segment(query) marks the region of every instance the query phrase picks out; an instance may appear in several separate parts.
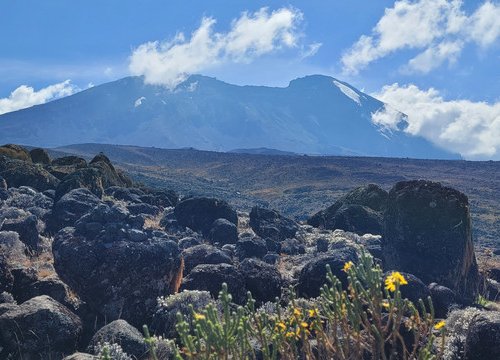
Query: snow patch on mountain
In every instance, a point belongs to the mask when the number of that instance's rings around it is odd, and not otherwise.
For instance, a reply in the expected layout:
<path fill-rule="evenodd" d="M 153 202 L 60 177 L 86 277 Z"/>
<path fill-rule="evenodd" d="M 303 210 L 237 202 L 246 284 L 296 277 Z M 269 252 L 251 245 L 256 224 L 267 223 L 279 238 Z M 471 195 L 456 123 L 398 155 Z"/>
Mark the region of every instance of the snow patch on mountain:
<path fill-rule="evenodd" d="M 143 96 L 139 98 L 135 101 L 134 106 L 136 108 L 140 106 L 144 100 L 145 100 L 147 99 Z"/>
<path fill-rule="evenodd" d="M 349 87 L 341 83 L 336 80 L 333 80 L 333 83 L 338 87 L 341 92 L 355 102 L 360 106 L 361 106 L 360 98 L 358 94 L 352 89 Z"/>

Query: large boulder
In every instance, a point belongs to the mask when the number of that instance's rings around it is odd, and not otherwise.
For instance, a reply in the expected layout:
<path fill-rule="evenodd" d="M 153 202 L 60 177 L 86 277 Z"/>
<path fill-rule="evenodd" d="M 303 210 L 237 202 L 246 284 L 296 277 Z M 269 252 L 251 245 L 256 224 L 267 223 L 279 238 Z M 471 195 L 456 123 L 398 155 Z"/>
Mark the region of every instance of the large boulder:
<path fill-rule="evenodd" d="M 245 236 L 240 238 L 236 244 L 235 249 L 235 253 L 237 257 L 241 260 L 248 258 L 263 258 L 266 254 L 268 252 L 266 242 L 258 236 Z"/>
<path fill-rule="evenodd" d="M 56 188 L 59 184 L 59 180 L 40 166 L 29 162 L 15 159 L 11 159 L 4 156 L 0 156 L 0 176 L 5 179 L 9 187 L 15 187 L 28 186 L 39 191 L 43 191 Z"/>
<path fill-rule="evenodd" d="M 62 358 L 62 353 L 70 353 L 74 351 L 80 336 L 82 329 L 82 324 L 80 319 L 68 309 L 53 299 L 47 296 L 40 296 L 31 299 L 11 309 L 0 316 L 0 343 L 6 348 L 8 352 L 15 353 L 21 358 L 25 357 L 29 358 L 50 352 L 58 354 L 57 358 Z"/>
<path fill-rule="evenodd" d="M 425 283 L 436 282 L 453 290 L 463 301 L 470 302 L 474 301 L 478 293 L 479 275 L 472 241 L 471 222 L 468 200 L 466 196 L 458 191 L 444 186 L 438 183 L 420 180 L 397 183 L 390 191 L 384 218 L 385 234 L 382 241 L 385 268 L 396 269 L 414 274 Z"/>
<path fill-rule="evenodd" d="M 215 220 L 222 218 L 227 220 L 236 225 L 238 224 L 238 219 L 236 211 L 226 202 L 218 199 L 202 197 L 198 197 L 194 198 L 189 198 L 182 201 L 175 207 L 174 213 L 175 217 L 180 225 L 188 227 L 195 231 L 200 231 L 207 236 Z"/>
<path fill-rule="evenodd" d="M 232 264 L 231 258 L 224 252 L 210 245 L 202 244 L 204 245 L 199 245 L 188 248 L 182 252 L 182 254 L 184 261 L 184 274 L 188 274 L 192 269 L 201 264 L 219 264 L 221 263 Z"/>
<path fill-rule="evenodd" d="M 436 318 L 445 318 L 450 310 L 456 303 L 456 296 L 454 292 L 450 289 L 444 286 L 435 283 L 431 283 L 428 287 L 429 289 Z"/>
<path fill-rule="evenodd" d="M 0 146 L 0 156 L 4 156 L 8 157 L 12 159 L 23 160 L 21 161 L 31 162 L 31 158 L 29 152 L 24 148 L 18 145 L 12 144 L 5 144 L 7 145 Z"/>
<path fill-rule="evenodd" d="M 79 188 L 87 188 L 99 198 L 104 194 L 104 189 L 111 186 L 128 187 L 132 185 L 132 181 L 122 173 L 116 170 L 109 159 L 103 154 L 99 154 L 84 168 L 80 168 L 64 177 L 56 190 L 55 200 L 57 200 L 72 190 Z"/>
<path fill-rule="evenodd" d="M 102 178 L 102 183 L 105 188 L 112 186 L 117 186 L 128 187 L 132 186 L 132 180 L 120 171 L 115 168 L 108 157 L 102 153 L 97 155 L 90 161 L 89 166 L 100 170 Z"/>
<path fill-rule="evenodd" d="M 6 291 L 11 292 L 15 283 L 16 274 L 20 273 L 30 261 L 26 255 L 26 247 L 20 239 L 18 234 L 15 232 L 0 231 L 0 292 Z"/>
<path fill-rule="evenodd" d="M 250 219 L 250 225 L 253 231 L 262 238 L 269 238 L 282 241 L 283 240 L 294 237 L 299 227 L 296 222 L 281 215 L 276 211 L 257 207 L 253 207 L 249 215 Z"/>
<path fill-rule="evenodd" d="M 347 285 L 347 275 L 343 270 L 344 264 L 350 261 L 357 262 L 358 257 L 356 249 L 349 246 L 348 246 L 325 253 L 321 254 L 309 260 L 302 269 L 299 275 L 297 286 L 297 288 L 299 295 L 307 298 L 319 296 L 321 287 L 327 283 L 327 271 L 326 267 L 328 264 L 332 272 L 342 283 L 345 288 Z"/>
<path fill-rule="evenodd" d="M 235 244 L 238 239 L 238 233 L 236 225 L 228 220 L 224 219 L 218 219 L 214 221 L 208 237 L 209 241 L 213 244 L 218 244 L 222 246 L 226 244 Z"/>
<path fill-rule="evenodd" d="M 260 260 L 256 259 L 247 258 L 239 264 L 239 269 L 245 280 L 245 287 L 251 292 L 254 299 L 260 304 L 270 301 L 275 301 L 276 298 L 281 296 L 282 277 L 276 267 Z"/>
<path fill-rule="evenodd" d="M 87 163 L 85 159 L 75 156 L 64 156 L 66 157 L 57 158 L 52 160 L 50 165 L 45 167 L 48 171 L 57 178 L 61 180 L 66 176 L 74 172 L 79 169 L 87 167 Z"/>
<path fill-rule="evenodd" d="M 226 283 L 228 287 L 228 291 L 232 296 L 233 301 L 238 304 L 244 304 L 246 297 L 246 292 L 245 281 L 240 271 L 232 265 L 226 264 L 205 264 L 196 266 L 182 282 L 181 290 L 195 290 L 208 291 L 213 297 L 217 297 L 222 287 L 222 283 Z"/>
<path fill-rule="evenodd" d="M 383 212 L 388 197 L 388 193 L 377 185 L 369 184 L 369 185 L 356 188 L 337 201 L 330 207 L 315 214 L 307 221 L 309 225 L 327 229 L 339 229 L 361 233 L 368 233 L 379 234 L 381 226 L 378 222 L 373 222 L 373 218 L 377 218 L 376 213 Z M 363 213 L 368 214 L 371 219 L 367 220 L 363 219 Z M 352 207 L 349 205 L 357 205 L 357 207 Z M 371 227 L 372 223 L 375 227 Z M 338 214 L 339 210 L 341 214 Z"/>
<path fill-rule="evenodd" d="M 18 233 L 22 242 L 28 246 L 31 250 L 35 251 L 39 251 L 39 240 L 40 232 L 44 229 L 44 224 L 38 220 L 38 218 L 34 215 L 25 214 L 26 216 L 13 219 L 6 219 L 3 224 L 0 228 L 1 231 L 13 231 Z"/>
<path fill-rule="evenodd" d="M 29 153 L 31 159 L 33 163 L 38 163 L 44 165 L 49 165 L 51 162 L 50 156 L 46 150 L 41 148 L 34 148 L 36 149 L 32 149 Z"/>
<path fill-rule="evenodd" d="M 81 218 L 82 216 L 101 203 L 100 199 L 97 197 L 87 189 L 82 188 L 73 190 L 66 194 L 54 204 L 52 215 L 50 219 L 49 226 L 52 231 L 56 231 L 67 226 L 73 226 L 77 220 Z"/>
<path fill-rule="evenodd" d="M 111 243 L 88 239 L 83 236 L 76 235 L 74 228 L 65 228 L 56 235 L 53 245 L 54 261 L 55 268 L 62 280 L 66 282 L 91 308 L 102 319 L 109 321 L 121 318 L 138 327 L 148 322 L 156 304 L 156 298 L 162 295 L 171 294 L 177 291 L 182 277 L 182 261 L 179 249 L 175 242 L 163 239 L 150 239 L 140 242 L 120 240 Z"/>
<path fill-rule="evenodd" d="M 475 360 L 498 359 L 500 358 L 500 312 L 496 311 L 484 312 L 473 319 L 469 326 L 466 338 L 464 356 L 465 360 Z"/>
<path fill-rule="evenodd" d="M 120 345 L 124 352 L 136 359 L 141 359 L 146 358 L 148 348 L 144 341 L 144 338 L 140 332 L 134 327 L 125 321 L 126 320 L 119 320 L 115 320 L 98 330 L 92 338 L 88 348 L 88 351 L 92 353 L 97 349 L 99 343 L 107 342 L 107 343 Z"/>

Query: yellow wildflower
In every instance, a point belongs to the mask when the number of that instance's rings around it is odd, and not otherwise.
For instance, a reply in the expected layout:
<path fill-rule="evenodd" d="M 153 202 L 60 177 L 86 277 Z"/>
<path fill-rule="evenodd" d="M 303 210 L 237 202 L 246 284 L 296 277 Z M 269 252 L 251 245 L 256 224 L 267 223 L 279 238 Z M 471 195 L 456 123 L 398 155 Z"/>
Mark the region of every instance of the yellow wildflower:
<path fill-rule="evenodd" d="M 194 318 L 197 320 L 202 320 L 206 319 L 205 315 L 198 313 L 194 313 Z"/>
<path fill-rule="evenodd" d="M 286 333 L 285 336 L 287 338 L 291 338 L 295 336 L 295 333 L 294 332 L 290 332 L 290 331 Z"/>
<path fill-rule="evenodd" d="M 445 322 L 446 321 L 442 320 L 440 321 L 434 325 L 434 329 L 437 330 L 438 330 L 444 327 L 445 326 Z"/>
<path fill-rule="evenodd" d="M 317 317 L 318 315 L 318 309 L 313 309 L 308 311 L 309 315 L 309 317 Z"/>
<path fill-rule="evenodd" d="M 385 280 L 385 288 L 393 293 L 396 289 L 396 284 L 403 285 L 407 285 L 408 283 L 407 281 L 401 273 L 397 272 L 392 272 Z"/>
<path fill-rule="evenodd" d="M 294 316 L 298 316 L 297 317 L 302 315 L 302 313 L 300 309 L 296 308 L 294 308 L 293 312 Z"/>
<path fill-rule="evenodd" d="M 349 261 L 345 263 L 342 270 L 345 272 L 349 272 L 347 271 L 353 266 L 353 262 L 351 261 Z"/>
<path fill-rule="evenodd" d="M 284 322 L 278 322 L 276 325 L 276 327 L 282 330 L 283 332 L 286 328 L 286 326 Z"/>
<path fill-rule="evenodd" d="M 389 302 L 387 300 L 383 300 L 381 304 L 381 306 L 385 308 L 389 308 L 390 306 Z"/>
<path fill-rule="evenodd" d="M 300 325 L 302 328 L 307 329 L 309 325 L 307 322 L 301 322 Z"/>

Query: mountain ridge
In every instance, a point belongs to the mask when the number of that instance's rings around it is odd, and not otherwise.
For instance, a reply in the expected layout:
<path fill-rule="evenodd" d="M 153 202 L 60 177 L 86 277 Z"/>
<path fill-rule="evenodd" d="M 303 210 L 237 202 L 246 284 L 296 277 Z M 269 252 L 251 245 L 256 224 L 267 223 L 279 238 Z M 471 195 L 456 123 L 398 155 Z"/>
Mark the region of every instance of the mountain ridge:
<path fill-rule="evenodd" d="M 407 126 L 405 115 L 401 114 L 399 130 L 388 132 L 371 121 L 371 115 L 384 108 L 385 104 L 372 97 L 337 79 L 322 75 L 312 75 L 292 80 L 287 87 L 243 86 L 229 84 L 211 77 L 192 75 L 172 90 L 159 86 L 145 84 L 141 77 L 128 77 L 100 85 L 48 103 L 6 114 L 0 116 L 0 142 L 49 147 L 55 147 L 78 143 L 102 143 L 173 148 L 192 147 L 204 150 L 225 151 L 236 149 L 270 148 L 288 152 L 324 155 L 349 155 L 456 159 L 460 157 L 438 148 L 423 138 L 410 136 L 402 131 Z"/>

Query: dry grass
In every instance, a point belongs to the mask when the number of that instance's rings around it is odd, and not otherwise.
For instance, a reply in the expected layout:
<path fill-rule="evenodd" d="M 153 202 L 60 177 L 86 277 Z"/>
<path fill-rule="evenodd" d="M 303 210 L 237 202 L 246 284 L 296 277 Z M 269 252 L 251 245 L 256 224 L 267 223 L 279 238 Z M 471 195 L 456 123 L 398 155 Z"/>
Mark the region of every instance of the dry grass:
<path fill-rule="evenodd" d="M 163 213 L 161 213 L 155 216 L 151 216 L 146 218 L 144 224 L 144 228 L 146 229 L 159 230 L 164 230 L 162 226 L 161 227 L 160 222 L 163 216 Z"/>

